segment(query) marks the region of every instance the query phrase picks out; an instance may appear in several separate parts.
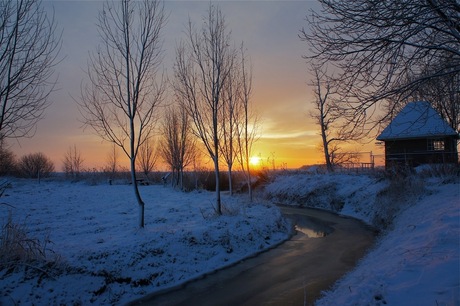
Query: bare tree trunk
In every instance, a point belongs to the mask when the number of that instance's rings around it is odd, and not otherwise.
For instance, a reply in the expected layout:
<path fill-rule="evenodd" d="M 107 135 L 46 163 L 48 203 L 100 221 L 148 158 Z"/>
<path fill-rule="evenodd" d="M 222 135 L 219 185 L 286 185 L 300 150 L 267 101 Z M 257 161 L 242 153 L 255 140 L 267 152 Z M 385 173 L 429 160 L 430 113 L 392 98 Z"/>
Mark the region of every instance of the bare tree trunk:
<path fill-rule="evenodd" d="M 325 127 L 324 122 L 320 124 L 321 126 L 321 136 L 322 140 L 324 157 L 325 157 L 326 167 L 328 172 L 333 172 L 333 166 L 331 162 L 331 157 L 329 152 L 328 141 Z"/>
<path fill-rule="evenodd" d="M 253 196 L 251 178 L 250 160 L 249 151 L 250 153 L 248 141 L 245 141 L 245 160 L 246 170 L 245 172 L 246 176 L 246 180 L 248 189 L 249 197 L 251 204 L 253 201 Z M 245 130 L 246 130 L 245 135 L 248 135 L 248 128 L 246 125 Z"/>
<path fill-rule="evenodd" d="M 215 192 L 216 190 L 216 210 L 219 215 L 223 214 L 222 213 L 221 200 L 221 195 L 220 176 L 220 172 L 218 167 L 219 167 L 217 159 L 215 159 L 214 165 L 216 170 L 215 171 L 215 175 L 216 187 Z"/>
<path fill-rule="evenodd" d="M 136 173 L 135 165 L 136 163 L 134 158 L 130 158 L 131 174 L 131 178 L 137 203 L 138 203 L 139 207 L 139 227 L 142 228 L 144 227 L 144 216 L 145 204 L 142 199 L 140 194 L 137 180 Z"/>
<path fill-rule="evenodd" d="M 220 216 L 222 214 L 221 201 L 221 191 L 220 180 L 219 159 L 219 147 L 218 132 L 217 115 L 216 113 L 213 126 L 214 128 L 214 153 L 215 151 L 214 160 L 215 173 L 216 187 L 216 200 L 217 212 Z"/>
<path fill-rule="evenodd" d="M 233 188 L 232 171 L 232 164 L 229 164 L 228 167 L 228 174 L 229 190 L 230 196 L 233 196 Z"/>

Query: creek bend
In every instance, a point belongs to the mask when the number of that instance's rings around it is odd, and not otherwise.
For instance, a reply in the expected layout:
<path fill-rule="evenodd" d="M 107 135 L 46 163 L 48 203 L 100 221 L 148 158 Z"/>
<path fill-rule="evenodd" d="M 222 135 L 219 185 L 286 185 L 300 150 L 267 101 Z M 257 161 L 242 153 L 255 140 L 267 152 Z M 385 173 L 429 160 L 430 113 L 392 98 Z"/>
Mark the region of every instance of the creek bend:
<path fill-rule="evenodd" d="M 235 265 L 186 284 L 180 289 L 148 295 L 129 304 L 131 305 L 305 305 L 312 305 L 320 296 L 322 291 L 327 290 L 340 278 L 354 267 L 373 243 L 375 239 L 375 231 L 358 220 L 341 216 L 322 210 L 281 206 L 282 213 L 294 223 L 297 231 L 290 239 L 276 247 L 255 257 L 242 261 Z"/>

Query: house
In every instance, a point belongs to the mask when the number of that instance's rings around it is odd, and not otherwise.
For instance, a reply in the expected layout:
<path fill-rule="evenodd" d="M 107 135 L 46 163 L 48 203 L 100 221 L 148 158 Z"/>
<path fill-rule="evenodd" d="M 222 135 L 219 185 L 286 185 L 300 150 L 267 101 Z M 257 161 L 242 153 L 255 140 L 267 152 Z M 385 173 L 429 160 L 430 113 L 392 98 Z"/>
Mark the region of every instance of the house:
<path fill-rule="evenodd" d="M 387 169 L 395 167 L 406 166 L 416 167 L 422 164 L 445 163 L 458 163 L 457 142 L 459 138 L 459 134 L 447 123 L 431 105 L 429 102 L 421 101 L 408 103 L 382 132 L 376 139 L 385 143 L 385 164 Z"/>

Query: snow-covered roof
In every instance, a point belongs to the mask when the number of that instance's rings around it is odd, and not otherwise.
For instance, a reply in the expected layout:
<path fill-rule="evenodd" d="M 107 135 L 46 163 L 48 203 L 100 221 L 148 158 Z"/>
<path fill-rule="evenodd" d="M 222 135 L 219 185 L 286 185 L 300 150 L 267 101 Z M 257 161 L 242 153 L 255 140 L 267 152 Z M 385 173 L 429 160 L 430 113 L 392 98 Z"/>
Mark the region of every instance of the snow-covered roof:
<path fill-rule="evenodd" d="M 420 101 L 408 103 L 392 121 L 382 132 L 377 138 L 377 140 L 409 139 L 414 138 L 436 137 L 445 136 L 458 136 L 458 133 L 452 129 L 449 125 L 430 104 L 429 102 Z"/>

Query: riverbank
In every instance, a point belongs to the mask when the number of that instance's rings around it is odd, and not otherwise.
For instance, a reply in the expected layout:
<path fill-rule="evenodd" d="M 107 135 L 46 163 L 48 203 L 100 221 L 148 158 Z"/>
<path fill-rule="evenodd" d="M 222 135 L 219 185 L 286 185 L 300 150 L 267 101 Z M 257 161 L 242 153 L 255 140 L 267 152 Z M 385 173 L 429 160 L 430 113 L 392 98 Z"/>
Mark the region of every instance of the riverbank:
<path fill-rule="evenodd" d="M 375 232 L 362 222 L 353 218 L 346 218 L 324 210 L 281 206 L 281 211 L 295 226 L 296 231 L 292 237 L 275 248 L 243 261 L 230 267 L 205 276 L 198 280 L 188 283 L 173 291 L 169 291 L 162 294 L 153 294 L 132 302 L 128 305 L 152 305 L 175 306 L 202 305 L 224 306 L 231 305 L 247 306 L 260 305 L 313 305 L 314 301 L 320 297 L 322 291 L 328 289 L 347 272 L 354 268 L 357 262 L 373 244 L 375 240 Z"/>
<path fill-rule="evenodd" d="M 285 200 L 300 206 L 315 204 L 319 207 L 358 218 L 381 229 L 382 233 L 377 243 L 372 249 L 360 262 L 355 269 L 339 281 L 315 303 L 319 305 L 460 305 L 460 277 L 460 188 L 458 176 L 432 176 L 421 173 L 416 175 L 391 181 L 376 176 L 339 174 L 335 175 L 316 174 L 279 176 L 272 185 L 266 187 L 267 196 L 278 201 Z"/>
<path fill-rule="evenodd" d="M 291 226 L 283 217 L 276 206 L 261 202 L 249 203 L 246 196 L 234 197 L 222 194 L 223 216 L 215 215 L 215 193 L 199 192 L 183 193 L 161 185 L 141 186 L 141 193 L 145 202 L 145 229 L 138 229 L 138 209 L 131 186 L 102 184 L 93 186 L 83 182 L 72 183 L 68 181 L 52 180 L 28 180 L 12 179 L 0 200 L 1 247 L 0 252 L 0 305 L 121 305 L 152 292 L 175 286 L 241 260 L 277 244 L 289 237 Z"/>

